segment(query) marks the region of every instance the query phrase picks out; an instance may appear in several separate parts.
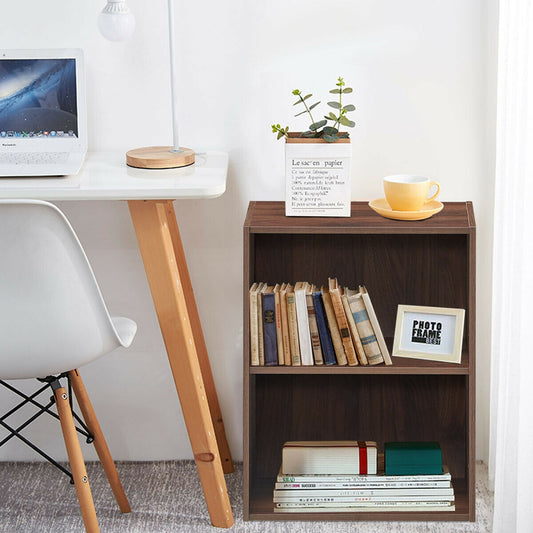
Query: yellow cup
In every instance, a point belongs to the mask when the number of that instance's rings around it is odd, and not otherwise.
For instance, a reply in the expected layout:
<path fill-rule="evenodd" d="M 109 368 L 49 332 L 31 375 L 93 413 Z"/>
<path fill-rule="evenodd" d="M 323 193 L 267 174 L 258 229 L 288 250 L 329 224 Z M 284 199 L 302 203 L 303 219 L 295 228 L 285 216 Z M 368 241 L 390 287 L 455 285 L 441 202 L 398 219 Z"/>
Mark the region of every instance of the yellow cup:
<path fill-rule="evenodd" d="M 393 175 L 383 178 L 383 184 L 386 199 L 392 210 L 399 211 L 419 211 L 426 203 L 435 199 L 440 192 L 440 186 L 438 182 L 432 181 L 425 177 L 412 175 Z M 432 187 L 436 187 L 436 192 L 432 196 L 428 198 L 429 192 Z"/>

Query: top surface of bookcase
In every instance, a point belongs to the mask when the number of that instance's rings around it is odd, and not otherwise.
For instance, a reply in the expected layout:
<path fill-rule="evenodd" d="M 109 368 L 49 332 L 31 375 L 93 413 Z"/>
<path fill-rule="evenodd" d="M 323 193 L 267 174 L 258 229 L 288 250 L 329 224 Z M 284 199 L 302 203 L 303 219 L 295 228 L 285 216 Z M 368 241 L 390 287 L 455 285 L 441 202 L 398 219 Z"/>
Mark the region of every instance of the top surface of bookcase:
<path fill-rule="evenodd" d="M 377 214 L 369 207 L 367 202 L 351 202 L 351 217 L 285 217 L 285 204 L 281 201 L 252 201 L 249 205 L 244 227 L 253 233 L 328 233 L 332 232 L 339 233 L 432 233 L 438 234 L 453 233 L 470 233 L 475 227 L 475 221 L 472 202 L 446 202 L 442 211 L 429 219 L 418 221 L 400 221 L 387 219 Z"/>

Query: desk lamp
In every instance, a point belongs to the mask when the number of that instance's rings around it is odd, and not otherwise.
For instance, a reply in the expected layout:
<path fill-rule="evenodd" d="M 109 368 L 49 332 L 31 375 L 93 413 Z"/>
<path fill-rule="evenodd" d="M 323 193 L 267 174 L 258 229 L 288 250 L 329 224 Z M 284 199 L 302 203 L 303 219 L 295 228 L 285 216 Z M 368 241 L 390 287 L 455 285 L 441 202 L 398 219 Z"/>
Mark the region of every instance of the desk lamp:
<path fill-rule="evenodd" d="M 151 169 L 160 169 L 177 168 L 193 164 L 195 160 L 195 155 L 193 150 L 179 146 L 178 136 L 177 95 L 177 70 L 174 51 L 175 45 L 173 22 L 173 0 L 168 0 L 169 37 L 172 105 L 173 146 L 160 146 L 140 148 L 128 151 L 126 155 L 127 164 L 133 167 Z M 98 24 L 100 31 L 105 38 L 112 41 L 119 41 L 124 40 L 131 36 L 135 28 L 135 20 L 127 5 L 125 0 L 107 0 L 107 4 L 99 15 Z"/>

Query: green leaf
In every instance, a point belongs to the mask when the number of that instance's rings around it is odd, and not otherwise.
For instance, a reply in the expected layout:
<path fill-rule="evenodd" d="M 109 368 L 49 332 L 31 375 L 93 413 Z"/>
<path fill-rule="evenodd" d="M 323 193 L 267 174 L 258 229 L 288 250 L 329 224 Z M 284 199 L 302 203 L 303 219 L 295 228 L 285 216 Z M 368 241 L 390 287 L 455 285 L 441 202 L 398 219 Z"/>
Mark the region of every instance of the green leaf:
<path fill-rule="evenodd" d="M 320 104 L 320 100 L 319 102 L 317 102 L 313 104 L 310 107 L 309 105 L 309 110 L 312 110 L 313 109 Z"/>
<path fill-rule="evenodd" d="M 307 94 L 304 98 L 303 96 L 303 100 L 306 100 L 312 96 L 312 94 Z"/>
<path fill-rule="evenodd" d="M 342 132 L 337 135 L 338 138 L 349 138 L 349 133 L 347 132 Z"/>
<path fill-rule="evenodd" d="M 338 120 L 336 115 L 332 112 L 331 111 L 328 115 L 323 117 L 327 119 L 328 120 L 336 121 Z"/>
<path fill-rule="evenodd" d="M 279 131 L 277 135 L 277 139 L 279 140 L 280 139 L 284 136 L 284 133 L 281 131 Z"/>
<path fill-rule="evenodd" d="M 340 89 L 335 89 L 328 91 L 333 94 L 338 94 L 340 93 Z"/>
<path fill-rule="evenodd" d="M 338 133 L 338 129 L 331 127 L 324 127 L 324 131 L 323 129 L 324 134 L 331 135 L 337 135 Z"/>
<path fill-rule="evenodd" d="M 292 94 L 295 95 L 300 95 L 300 90 L 296 89 L 292 91 Z"/>
<path fill-rule="evenodd" d="M 295 102 L 294 103 L 293 105 L 297 105 L 298 104 L 303 103 L 303 100 L 301 99 Z"/>
<path fill-rule="evenodd" d="M 331 101 L 333 102 L 328 102 L 328 105 L 336 109 L 340 109 L 340 107 L 341 107 L 339 103 L 335 101 Z"/>
<path fill-rule="evenodd" d="M 353 104 L 349 104 L 345 106 L 344 105 L 343 110 L 345 112 L 353 111 L 355 110 L 355 106 Z"/>
<path fill-rule="evenodd" d="M 311 131 L 306 131 L 301 133 L 300 137 L 311 138 L 315 137 L 315 132 Z"/>
<path fill-rule="evenodd" d="M 304 109 L 304 110 L 300 112 L 293 116 L 297 117 L 303 114 L 307 113 L 307 110 Z"/>
<path fill-rule="evenodd" d="M 310 125 L 309 128 L 310 131 L 316 131 L 327 124 L 327 120 L 321 120 Z"/>
<path fill-rule="evenodd" d="M 342 92 L 344 93 L 342 94 L 348 93 L 352 93 L 353 91 L 353 89 L 349 87 L 345 87 L 347 88 L 343 88 Z"/>
<path fill-rule="evenodd" d="M 347 127 L 354 127 L 356 123 L 350 120 L 346 117 L 342 116 L 339 121 L 341 124 Z"/>
<path fill-rule="evenodd" d="M 325 134 L 321 137 L 326 141 L 331 143 L 337 141 L 337 136 L 329 135 Z"/>

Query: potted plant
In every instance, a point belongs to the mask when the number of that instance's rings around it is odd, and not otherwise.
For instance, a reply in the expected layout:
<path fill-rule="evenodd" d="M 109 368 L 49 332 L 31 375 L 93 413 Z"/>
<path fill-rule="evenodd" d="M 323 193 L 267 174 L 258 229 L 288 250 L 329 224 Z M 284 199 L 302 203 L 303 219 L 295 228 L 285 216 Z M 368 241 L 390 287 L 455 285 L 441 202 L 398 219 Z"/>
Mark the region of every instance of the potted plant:
<path fill-rule="evenodd" d="M 292 93 L 299 99 L 293 104 L 305 108 L 294 116 L 309 115 L 311 123 L 306 131 L 293 133 L 289 131 L 289 126 L 283 128 L 278 124 L 272 124 L 272 130 L 279 139 L 285 138 L 286 170 L 286 216 L 350 216 L 350 208 L 351 192 L 349 171 L 351 155 L 350 139 L 348 131 L 340 131 L 342 127 L 351 128 L 356 125 L 347 115 L 356 109 L 353 104 L 346 104 L 343 100 L 344 95 L 352 93 L 352 88 L 346 87 L 343 78 L 339 76 L 336 87 L 329 92 L 338 96 L 337 100 L 328 102 L 328 106 L 334 109 L 317 122 L 313 115 L 313 111 L 321 102 L 307 103 L 313 94 L 305 94 L 297 88 Z"/>

